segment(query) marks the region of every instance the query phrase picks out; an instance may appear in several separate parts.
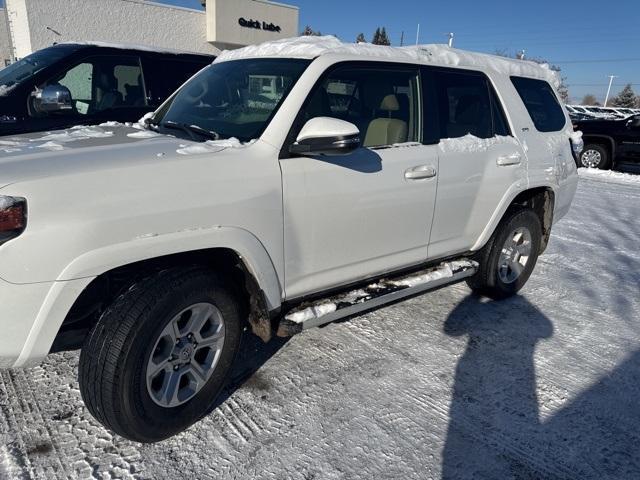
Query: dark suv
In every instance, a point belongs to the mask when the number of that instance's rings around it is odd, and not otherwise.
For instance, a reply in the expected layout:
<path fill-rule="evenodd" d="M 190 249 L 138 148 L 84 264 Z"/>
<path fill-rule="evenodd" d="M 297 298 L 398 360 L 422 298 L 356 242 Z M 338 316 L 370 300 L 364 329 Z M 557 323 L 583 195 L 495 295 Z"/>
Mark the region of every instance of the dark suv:
<path fill-rule="evenodd" d="M 623 119 L 608 120 L 602 119 L 597 119 L 574 121 L 574 129 L 583 131 L 583 138 L 585 146 L 580 156 L 579 162 L 580 166 L 606 169 L 614 167 L 622 169 L 635 170 L 640 169 L 640 114 Z"/>
<path fill-rule="evenodd" d="M 100 123 L 106 121 L 136 121 L 146 113 L 153 110 L 191 76 L 214 60 L 214 56 L 155 51 L 141 47 L 128 48 L 95 43 L 91 44 L 60 44 L 40 50 L 5 68 L 0 71 L 0 135 L 4 135 L 65 128 L 75 125 Z"/>

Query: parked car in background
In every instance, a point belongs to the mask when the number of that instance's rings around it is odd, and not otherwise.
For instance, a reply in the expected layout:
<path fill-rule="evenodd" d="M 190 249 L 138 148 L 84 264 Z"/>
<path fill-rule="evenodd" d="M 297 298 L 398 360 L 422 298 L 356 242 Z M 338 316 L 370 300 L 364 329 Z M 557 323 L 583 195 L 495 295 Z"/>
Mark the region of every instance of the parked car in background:
<path fill-rule="evenodd" d="M 497 300 L 513 296 L 524 286 L 547 245 L 553 225 L 568 212 L 578 183 L 575 159 L 582 145 L 557 97 L 555 73 L 537 64 L 451 49 L 437 45 L 402 48 L 342 43 L 334 37 L 300 37 L 227 52 L 191 79 L 145 120 L 146 130 L 114 125 L 106 136 L 100 127 L 85 127 L 84 137 L 52 148 L 43 141 L 65 134 L 11 136 L 16 149 L 0 152 L 0 324 L 0 367 L 35 365 L 51 351 L 82 348 L 79 365 L 80 389 L 87 408 L 105 426 L 127 438 L 143 442 L 159 441 L 184 429 L 210 411 L 229 374 L 245 327 L 268 342 L 273 336 L 288 336 L 388 303 L 464 280 L 477 292 Z"/>
<path fill-rule="evenodd" d="M 579 121 L 574 121 L 574 128 L 583 132 L 584 148 L 579 158 L 579 166 L 604 169 L 615 168 L 634 170 L 640 168 L 640 115 L 635 115 L 627 118 L 611 120 L 602 119 Z"/>
<path fill-rule="evenodd" d="M 144 47 L 129 47 L 98 43 L 69 43 L 56 45 L 37 51 L 0 71 L 0 135 L 6 135 L 64 128 L 75 125 L 95 124 L 107 121 L 137 121 L 146 113 L 153 110 L 191 76 L 214 60 L 213 56 L 154 50 Z"/>

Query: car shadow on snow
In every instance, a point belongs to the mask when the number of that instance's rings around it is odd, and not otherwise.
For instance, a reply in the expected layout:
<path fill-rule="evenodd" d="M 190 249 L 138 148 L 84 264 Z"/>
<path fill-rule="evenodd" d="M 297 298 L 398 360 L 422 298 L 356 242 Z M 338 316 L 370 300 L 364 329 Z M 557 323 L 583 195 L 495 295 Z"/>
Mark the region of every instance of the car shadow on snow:
<path fill-rule="evenodd" d="M 248 331 L 243 334 L 241 345 L 235 361 L 230 372 L 228 381 L 212 407 L 207 411 L 207 415 L 223 404 L 232 396 L 234 392 L 241 388 L 248 388 L 254 390 L 257 395 L 263 394 L 271 388 L 260 376 L 258 370 L 282 348 L 287 344 L 291 337 L 285 338 L 276 337 L 267 343 L 264 343 L 260 338 Z"/>
<path fill-rule="evenodd" d="M 534 356 L 537 342 L 553 335 L 553 323 L 523 297 L 515 297 L 502 302 L 488 302 L 475 295 L 469 295 L 455 308 L 445 322 L 444 331 L 450 336 L 467 336 L 466 350 L 457 365 L 449 416 L 449 424 L 443 456 L 442 479 L 482 478 L 499 479 L 541 479 L 640 478 L 640 349 L 613 371 L 565 404 L 543 422 L 540 417 L 539 405 L 548 403 L 550 385 L 537 389 Z"/>

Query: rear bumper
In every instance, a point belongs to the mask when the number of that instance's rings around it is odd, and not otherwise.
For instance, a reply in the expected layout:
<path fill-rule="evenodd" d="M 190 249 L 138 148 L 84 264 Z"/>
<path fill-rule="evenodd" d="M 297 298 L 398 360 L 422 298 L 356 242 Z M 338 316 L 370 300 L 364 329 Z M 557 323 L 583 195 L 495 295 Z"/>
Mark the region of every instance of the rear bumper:
<path fill-rule="evenodd" d="M 60 282 L 48 282 L 29 284 L 14 284 L 0 279 L 0 368 L 21 367 L 33 366 L 41 361 L 48 353 L 59 329 L 69 310 L 78 296 L 90 282 L 92 278 Z"/>

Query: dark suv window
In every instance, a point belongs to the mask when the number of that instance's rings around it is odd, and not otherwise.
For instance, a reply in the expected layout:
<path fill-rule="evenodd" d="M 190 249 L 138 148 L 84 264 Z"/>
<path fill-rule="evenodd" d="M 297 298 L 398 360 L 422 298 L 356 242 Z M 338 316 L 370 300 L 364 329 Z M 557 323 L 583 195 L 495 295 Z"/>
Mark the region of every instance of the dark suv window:
<path fill-rule="evenodd" d="M 369 64 L 365 65 L 343 64 L 328 73 L 310 95 L 304 106 L 298 123 L 302 125 L 311 118 L 322 116 L 338 118 L 355 124 L 360 129 L 363 146 L 368 147 L 382 146 L 407 142 L 419 142 L 421 138 L 420 85 L 418 68 L 383 64 Z"/>
<path fill-rule="evenodd" d="M 512 76 L 511 80 L 529 113 L 532 120 L 537 130 L 541 132 L 550 132 L 559 131 L 563 129 L 565 125 L 565 116 L 562 108 L 552 88 L 546 81 L 521 77 Z"/>
<path fill-rule="evenodd" d="M 192 76 L 201 69 L 210 64 L 213 61 L 208 59 L 201 61 L 193 61 L 178 59 L 175 60 L 163 58 L 150 57 L 143 59 L 143 63 L 145 78 L 148 90 L 148 99 L 150 106 L 157 107 L 180 87 L 184 83 Z"/>
<path fill-rule="evenodd" d="M 436 70 L 433 75 L 434 77 L 440 129 L 440 138 L 457 138 L 470 134 L 480 138 L 489 138 L 495 135 L 510 135 L 508 124 L 496 95 L 484 74 L 478 72 L 459 70 Z"/>

